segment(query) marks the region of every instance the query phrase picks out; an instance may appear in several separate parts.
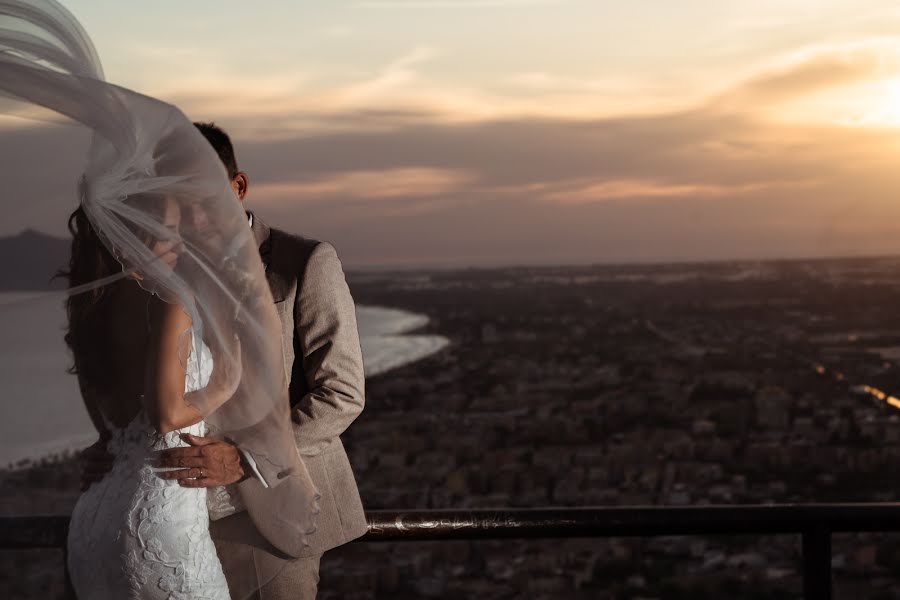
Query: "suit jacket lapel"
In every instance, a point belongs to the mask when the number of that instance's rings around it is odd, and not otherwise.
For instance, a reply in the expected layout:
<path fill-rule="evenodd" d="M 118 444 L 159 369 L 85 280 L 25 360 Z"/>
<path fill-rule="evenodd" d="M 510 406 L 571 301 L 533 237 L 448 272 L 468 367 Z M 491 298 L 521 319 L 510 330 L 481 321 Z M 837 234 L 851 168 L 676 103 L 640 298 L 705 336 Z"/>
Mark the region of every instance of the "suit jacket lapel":
<path fill-rule="evenodd" d="M 275 262 L 273 250 L 273 238 L 271 228 L 266 224 L 256 215 L 252 213 L 247 213 L 252 216 L 252 224 L 251 228 L 258 244 L 261 258 L 265 268 L 267 280 L 275 302 L 283 301 L 287 296 L 288 283 L 285 279 L 284 275 L 273 263 Z"/>

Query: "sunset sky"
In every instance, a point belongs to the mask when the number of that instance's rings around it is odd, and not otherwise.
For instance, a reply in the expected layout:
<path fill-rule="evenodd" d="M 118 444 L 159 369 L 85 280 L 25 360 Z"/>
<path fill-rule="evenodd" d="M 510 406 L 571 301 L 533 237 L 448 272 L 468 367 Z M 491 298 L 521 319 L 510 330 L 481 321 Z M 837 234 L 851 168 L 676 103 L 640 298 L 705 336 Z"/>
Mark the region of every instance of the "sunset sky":
<path fill-rule="evenodd" d="M 491 265 L 821 256 L 900 253 L 900 2 L 863 0 L 630 0 L 325 0 L 250 2 L 208 1 L 135 3 L 83 0 L 65 2 L 93 38 L 109 81 L 173 102 L 196 120 L 213 120 L 232 133 L 240 165 L 252 178 L 248 205 L 275 226 L 334 243 L 346 266 Z M 81 157 L 77 136 L 61 127 L 0 128 L 0 156 L 5 168 L 5 192 L 22 195 L 22 211 L 5 217 L 0 234 L 11 234 L 30 224 L 61 235 L 63 224 L 42 217 L 41 201 L 71 196 Z"/>

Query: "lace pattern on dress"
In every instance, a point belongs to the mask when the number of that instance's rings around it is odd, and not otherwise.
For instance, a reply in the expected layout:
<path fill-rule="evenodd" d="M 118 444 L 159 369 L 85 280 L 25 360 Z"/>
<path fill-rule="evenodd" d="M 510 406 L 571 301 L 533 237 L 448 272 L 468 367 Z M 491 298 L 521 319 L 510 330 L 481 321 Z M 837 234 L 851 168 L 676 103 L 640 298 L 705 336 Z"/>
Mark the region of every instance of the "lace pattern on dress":
<path fill-rule="evenodd" d="M 159 436 L 150 425 L 145 412 L 141 412 L 127 427 L 114 430 L 108 448 L 115 457 L 112 471 L 81 496 L 73 512 L 68 547 L 68 558 L 72 582 L 79 597 L 95 599 L 170 600 L 221 600 L 230 598 L 223 571 L 208 529 L 209 523 L 205 488 L 186 488 L 156 475 L 159 470 L 148 463 L 155 450 L 187 445 L 180 438 L 181 433 L 206 434 L 204 422 Z M 187 361 L 186 393 L 206 385 L 212 372 L 212 358 L 204 345 L 199 366 L 193 350 Z"/>

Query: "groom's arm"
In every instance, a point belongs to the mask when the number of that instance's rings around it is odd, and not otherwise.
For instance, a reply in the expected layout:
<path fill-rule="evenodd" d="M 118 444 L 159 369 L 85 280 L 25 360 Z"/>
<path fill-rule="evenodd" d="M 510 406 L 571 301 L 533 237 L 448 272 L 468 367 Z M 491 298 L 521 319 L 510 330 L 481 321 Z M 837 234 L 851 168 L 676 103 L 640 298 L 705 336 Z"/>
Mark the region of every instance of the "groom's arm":
<path fill-rule="evenodd" d="M 297 445 L 301 455 L 312 455 L 320 453 L 354 421 L 364 408 L 365 379 L 354 302 L 344 276 L 342 265 L 332 244 L 322 241 L 312 251 L 295 299 L 294 324 L 297 355 L 295 361 L 302 361 L 302 370 L 309 391 L 296 401 L 291 411 Z"/>
<path fill-rule="evenodd" d="M 319 242 L 312 251 L 295 300 L 294 322 L 297 351 L 295 361 L 302 361 L 302 369 L 309 391 L 296 402 L 291 412 L 296 442 L 301 455 L 313 455 L 321 452 L 352 423 L 364 408 L 364 373 L 354 303 L 345 279 L 341 263 L 333 246 L 327 242 Z M 185 441 L 191 446 L 160 451 L 156 466 L 182 468 L 160 475 L 166 479 L 177 479 L 181 485 L 189 487 L 210 487 L 249 479 L 258 481 L 265 487 L 277 480 L 277 475 L 248 461 L 248 456 L 228 441 L 188 436 Z M 205 479 L 195 479 L 202 468 Z"/>

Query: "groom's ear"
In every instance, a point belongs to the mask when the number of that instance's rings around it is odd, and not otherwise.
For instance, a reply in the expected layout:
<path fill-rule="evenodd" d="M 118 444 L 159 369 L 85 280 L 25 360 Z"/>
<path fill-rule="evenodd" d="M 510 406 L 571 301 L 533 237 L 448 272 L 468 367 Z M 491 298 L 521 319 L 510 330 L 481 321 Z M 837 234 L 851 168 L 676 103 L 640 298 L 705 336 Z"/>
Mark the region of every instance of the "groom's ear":
<path fill-rule="evenodd" d="M 249 185 L 249 179 L 246 173 L 242 171 L 238 171 L 231 181 L 231 186 L 235 194 L 240 201 L 243 202 L 245 198 Z"/>

